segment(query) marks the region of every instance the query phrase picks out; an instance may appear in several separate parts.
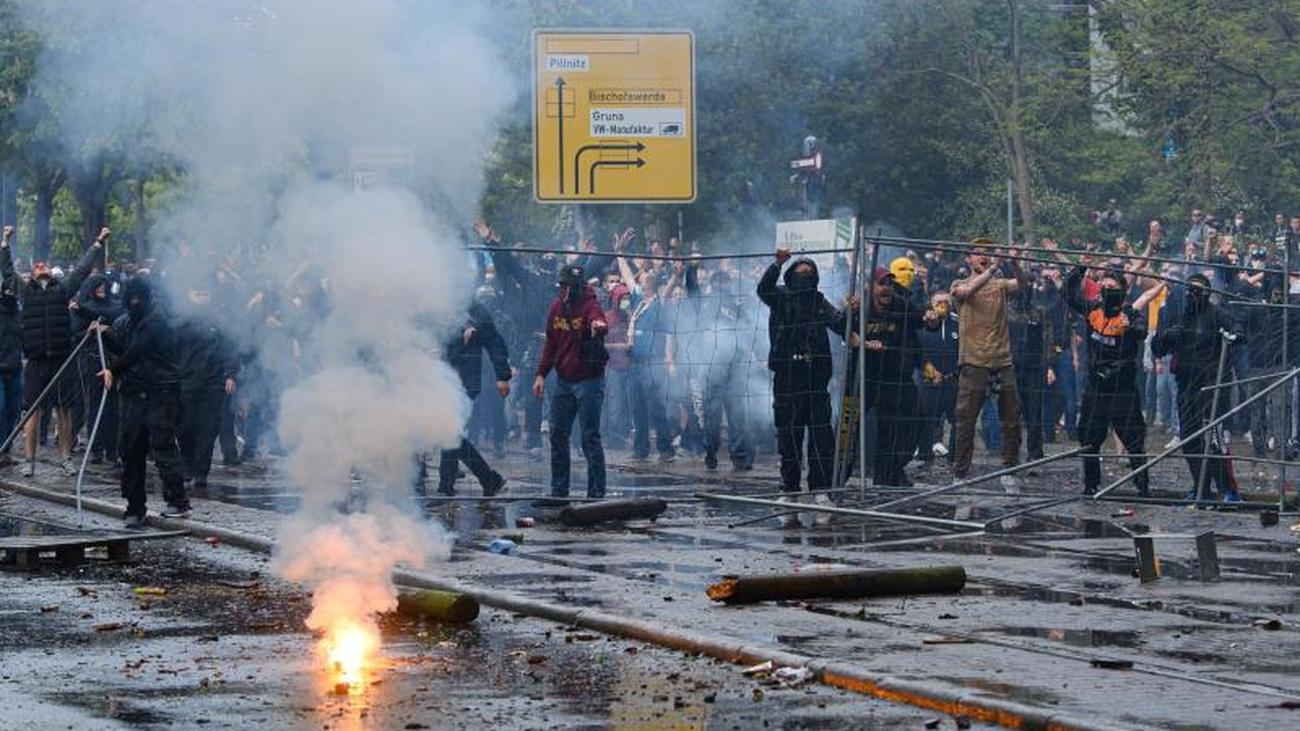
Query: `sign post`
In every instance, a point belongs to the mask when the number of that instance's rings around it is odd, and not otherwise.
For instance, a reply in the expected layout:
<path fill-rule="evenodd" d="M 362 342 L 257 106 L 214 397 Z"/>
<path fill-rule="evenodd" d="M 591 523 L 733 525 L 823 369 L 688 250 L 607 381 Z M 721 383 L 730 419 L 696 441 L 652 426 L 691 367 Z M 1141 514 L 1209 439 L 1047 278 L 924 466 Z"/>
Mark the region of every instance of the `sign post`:
<path fill-rule="evenodd" d="M 539 29 L 534 32 L 534 195 L 540 203 L 681 203 L 694 201 L 696 192 L 694 94 L 694 37 L 690 31 L 556 30 Z"/>

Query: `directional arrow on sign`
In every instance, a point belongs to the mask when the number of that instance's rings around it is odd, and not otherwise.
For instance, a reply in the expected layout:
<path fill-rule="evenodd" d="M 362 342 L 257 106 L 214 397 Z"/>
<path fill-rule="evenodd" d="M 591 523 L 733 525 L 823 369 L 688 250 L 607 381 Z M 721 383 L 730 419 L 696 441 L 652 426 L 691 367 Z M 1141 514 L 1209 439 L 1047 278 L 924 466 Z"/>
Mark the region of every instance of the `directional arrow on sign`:
<path fill-rule="evenodd" d="M 646 147 L 643 142 L 638 141 L 634 143 L 609 143 L 591 144 L 581 147 L 575 155 L 574 166 L 575 194 L 580 194 L 580 162 L 583 154 L 592 150 L 611 151 L 642 152 Z M 619 161 L 630 165 L 632 161 Z"/>
<path fill-rule="evenodd" d="M 595 181 L 598 168 L 603 167 L 634 167 L 639 168 L 643 167 L 647 162 L 643 159 L 639 157 L 634 160 L 624 160 L 620 161 L 610 160 L 601 160 L 592 163 L 589 173 L 589 194 L 595 194 L 596 190 Z"/>
<path fill-rule="evenodd" d="M 562 77 L 557 77 L 556 84 L 558 107 L 557 121 L 558 123 L 558 158 L 561 162 L 557 166 L 559 178 L 559 191 L 562 195 L 565 191 L 564 167 L 563 163 L 564 155 L 564 127 L 563 123 L 564 115 L 564 90 L 565 82 Z M 575 174 L 575 186 L 577 185 L 576 176 Z"/>

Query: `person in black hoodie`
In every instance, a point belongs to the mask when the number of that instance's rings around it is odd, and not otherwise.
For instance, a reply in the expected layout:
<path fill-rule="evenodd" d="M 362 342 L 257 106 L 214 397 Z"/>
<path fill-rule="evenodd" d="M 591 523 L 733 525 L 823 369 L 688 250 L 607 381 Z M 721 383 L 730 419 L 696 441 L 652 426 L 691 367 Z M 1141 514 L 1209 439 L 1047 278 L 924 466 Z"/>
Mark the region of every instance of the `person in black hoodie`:
<path fill-rule="evenodd" d="M 18 298 L 22 283 L 14 273 L 7 273 L 0 282 L 0 400 L 0 439 L 11 432 L 21 415 L 23 353 L 22 321 Z M 0 464 L 8 465 L 13 463 L 7 446 L 5 452 L 0 455 Z M 4 226 L 3 237 L 6 243 L 14 233 L 14 226 Z"/>
<path fill-rule="evenodd" d="M 481 304 L 475 302 L 469 306 L 465 322 L 444 345 L 444 358 L 457 372 L 468 397 L 472 401 L 479 396 L 482 378 L 482 352 L 486 351 L 491 362 L 497 391 L 503 399 L 509 395 L 511 374 L 506 345 L 491 316 Z M 438 493 L 447 496 L 453 495 L 458 463 L 463 462 L 480 483 L 485 496 L 492 497 L 500 493 L 506 481 L 502 475 L 490 467 L 475 446 L 468 438 L 462 437 L 459 446 L 453 449 L 443 449 L 440 456 Z"/>
<path fill-rule="evenodd" d="M 121 452 L 124 463 L 121 479 L 122 492 L 127 501 L 125 523 L 127 528 L 142 528 L 146 509 L 146 458 L 152 455 L 162 483 L 162 493 L 167 506 L 161 515 L 168 517 L 189 518 L 190 506 L 184 483 L 184 465 L 178 445 L 178 432 L 181 410 L 181 376 L 175 334 L 162 309 L 155 303 L 151 285 L 145 277 L 135 276 L 126 283 L 123 297 L 127 313 L 110 327 L 97 323 L 91 326 L 105 331 L 105 346 L 116 355 L 111 365 L 97 374 L 108 389 L 120 381 L 122 420 Z"/>
<path fill-rule="evenodd" d="M 936 446 L 942 447 L 942 443 L 936 441 L 944 418 L 950 424 L 947 451 L 948 462 L 952 461 L 955 449 L 955 412 L 959 355 L 959 323 L 956 313 L 951 311 L 950 294 L 945 290 L 936 290 L 931 298 L 931 307 L 939 317 L 937 329 L 919 332 L 922 352 L 921 382 L 919 393 L 921 418 L 917 443 L 918 458 L 926 468 L 932 464 Z"/>
<path fill-rule="evenodd" d="M 74 269 L 62 281 L 55 279 L 47 261 L 34 262 L 30 280 L 18 290 L 21 303 L 24 351 L 27 359 L 23 372 L 23 409 L 32 413 L 26 427 L 24 476 L 32 477 L 42 409 L 36 407 L 35 400 L 50 383 L 73 349 L 71 338 L 72 323 L 69 305 L 93 267 L 111 233 L 105 226 Z M 54 405 L 59 437 L 60 466 L 65 475 L 71 476 L 77 470 L 71 461 L 72 441 L 70 409 L 75 399 L 74 380 L 66 370 L 48 397 Z M 0 277 L 15 277 L 11 248 L 7 236 L 0 239 Z"/>
<path fill-rule="evenodd" d="M 1160 330 L 1153 339 L 1152 347 L 1155 358 L 1173 354 L 1172 368 L 1178 387 L 1178 405 L 1181 434 L 1192 434 L 1203 426 L 1211 417 L 1215 389 L 1201 390 L 1207 386 L 1213 386 L 1218 372 L 1219 355 L 1226 341 L 1233 342 L 1245 338 L 1238 325 L 1218 306 L 1210 302 L 1210 285 L 1208 276 L 1197 273 L 1188 276 L 1181 313 L 1161 318 Z M 1237 502 L 1241 500 L 1227 460 L 1216 457 L 1223 454 L 1222 446 L 1213 436 L 1216 430 L 1211 430 L 1211 439 L 1207 440 L 1203 435 L 1187 441 L 1182 449 L 1194 482 L 1199 481 L 1203 462 L 1208 480 L 1215 486 L 1224 502 Z M 1195 484 L 1186 497 L 1190 500 L 1199 499 Z M 1206 461 L 1205 454 L 1217 455 Z"/>
<path fill-rule="evenodd" d="M 1101 279 L 1101 302 L 1088 302 L 1082 295 L 1082 282 L 1087 268 L 1077 265 L 1068 276 L 1064 293 L 1068 306 L 1082 316 L 1087 329 L 1084 392 L 1079 423 L 1080 442 L 1083 447 L 1084 494 L 1094 494 L 1100 485 L 1101 473 L 1098 454 L 1110 429 L 1114 429 L 1129 455 L 1144 454 L 1146 427 L 1138 390 L 1141 356 L 1147 330 L 1146 305 L 1163 289 L 1162 285 L 1145 290 L 1131 306 L 1124 305 L 1129 285 L 1122 274 L 1106 272 Z M 1147 496 L 1149 478 L 1146 471 L 1133 478 L 1139 496 Z M 1136 470 L 1146 462 L 1143 456 L 1131 456 L 1129 465 Z"/>
<path fill-rule="evenodd" d="M 845 337 L 848 318 L 846 312 L 836 309 L 818 289 L 818 269 L 811 259 L 801 258 L 793 262 L 784 274 L 784 286 L 777 284 L 783 265 L 792 258 L 789 249 L 781 248 L 776 251 L 776 260 L 767 268 L 757 287 L 757 296 L 769 309 L 769 348 L 768 367 L 773 373 L 773 410 L 783 489 L 788 492 L 799 492 L 802 475 L 802 459 L 807 435 L 808 486 L 811 491 L 830 488 L 834 445 L 828 387 L 832 372 L 830 344 L 827 329 Z"/>
<path fill-rule="evenodd" d="M 210 301 L 210 292 L 199 285 L 187 288 L 187 305 L 176 327 L 176 338 L 180 384 L 181 416 L 179 426 L 179 450 L 195 489 L 205 489 L 211 466 L 213 450 L 220 429 L 225 400 L 233 397 L 236 392 L 239 367 L 238 352 L 234 343 L 218 325 Z"/>
<path fill-rule="evenodd" d="M 79 330 L 83 330 L 95 321 L 110 324 L 116 321 L 124 312 L 120 299 L 113 291 L 114 280 L 104 274 L 96 273 L 87 278 L 75 302 L 74 312 L 80 325 Z M 90 462 L 98 464 L 108 459 L 115 465 L 120 465 L 120 459 L 117 453 L 118 435 L 118 394 L 110 389 L 104 404 L 104 409 L 91 451 Z M 100 357 L 98 344 L 92 339 L 83 350 L 81 367 L 86 376 L 85 382 L 86 406 L 92 419 L 104 393 L 102 380 L 93 375 L 100 370 Z"/>

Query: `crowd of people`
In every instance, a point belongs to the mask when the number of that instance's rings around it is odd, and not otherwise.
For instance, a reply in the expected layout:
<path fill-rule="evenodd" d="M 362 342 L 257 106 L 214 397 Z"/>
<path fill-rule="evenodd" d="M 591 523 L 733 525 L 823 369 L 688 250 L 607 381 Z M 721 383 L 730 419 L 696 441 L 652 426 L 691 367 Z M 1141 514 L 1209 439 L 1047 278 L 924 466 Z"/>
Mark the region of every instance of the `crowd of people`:
<path fill-rule="evenodd" d="M 587 496 L 605 495 L 605 449 L 626 450 L 632 461 L 698 459 L 712 471 L 724 456 L 736 472 L 747 472 L 761 456 L 775 454 L 786 491 L 825 490 L 840 476 L 864 469 L 878 485 L 905 486 L 945 457 L 958 481 L 971 475 L 977 438 L 1008 467 L 1043 457 L 1045 444 L 1069 440 L 1082 446 L 1084 491 L 1101 488 L 1100 452 L 1112 432 L 1135 473 L 1131 484 L 1145 496 L 1150 482 L 1142 468 L 1154 433 L 1163 447 L 1183 438 L 1193 494 L 1204 484 L 1226 501 L 1240 500 L 1229 454 L 1235 436 L 1261 456 L 1277 450 L 1296 457 L 1296 388 L 1276 391 L 1276 409 L 1261 401 L 1241 408 L 1217 430 L 1200 427 L 1246 400 L 1264 380 L 1246 380 L 1295 366 L 1300 343 L 1281 326 L 1283 308 L 1300 299 L 1300 279 L 1283 269 L 1300 241 L 1300 216 L 1254 231 L 1239 212 L 1227 226 L 1195 210 L 1177 242 L 1152 220 L 1141 243 L 1129 243 L 1114 200 L 1096 218 L 1105 241 L 1039 242 L 1031 248 L 1001 247 L 981 238 L 963 245 L 916 242 L 875 252 L 876 265 L 853 292 L 848 255 L 702 257 L 675 238 L 640 240 L 632 228 L 616 233 L 603 251 L 589 237 L 567 250 L 509 244 L 485 221 L 474 225 L 477 287 L 458 332 L 429 334 L 432 346 L 456 371 L 474 406 L 460 445 L 440 451 L 437 491 L 453 495 L 462 462 L 491 497 L 507 483 L 475 446 L 488 442 L 499 457 L 513 445 L 540 462 L 548 440 L 552 495 L 569 495 L 573 453 L 586 461 Z M 39 260 L 24 274 L 15 270 L 8 226 L 0 244 L 0 374 L 3 378 L 0 430 L 7 434 L 22 420 L 20 471 L 32 476 L 40 447 L 53 432 L 59 470 L 74 475 L 73 450 L 86 448 L 92 461 L 120 469 L 129 526 L 139 526 L 145 513 L 146 462 L 155 462 L 168 515 L 187 515 L 189 490 L 206 486 L 216 447 L 231 466 L 280 451 L 275 429 L 279 394 L 310 366 L 302 358 L 317 313 L 329 306 L 328 284 L 304 267 L 286 282 L 260 283 L 230 262 L 195 262 L 184 245 L 165 265 L 106 267 L 107 228 L 66 274 Z M 861 446 L 851 439 L 861 418 L 867 439 Z M 417 490 L 429 475 L 418 455 Z"/>

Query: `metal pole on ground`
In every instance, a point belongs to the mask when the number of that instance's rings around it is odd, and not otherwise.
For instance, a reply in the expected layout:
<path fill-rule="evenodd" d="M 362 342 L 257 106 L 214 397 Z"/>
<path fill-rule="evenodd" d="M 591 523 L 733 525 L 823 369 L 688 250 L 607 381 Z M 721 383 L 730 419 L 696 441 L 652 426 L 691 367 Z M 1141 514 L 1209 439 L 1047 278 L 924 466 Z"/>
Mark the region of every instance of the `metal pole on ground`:
<path fill-rule="evenodd" d="M 1083 451 L 1083 447 L 1077 447 L 1057 454 L 1046 456 L 1042 458 L 950 484 L 949 485 L 894 499 L 872 506 L 872 510 L 881 510 L 917 500 L 947 493 L 1034 467 L 1042 465 L 1076 455 Z"/>
<path fill-rule="evenodd" d="M 985 524 L 976 522 L 938 518 L 921 515 L 906 515 L 875 511 L 854 509 L 825 505 L 804 505 L 797 512 L 819 512 L 902 522 L 952 527 L 982 529 Z M 790 509 L 790 503 L 776 500 L 752 498 L 708 493 L 695 493 L 696 497 L 706 501 L 760 506 L 784 509 Z"/>

